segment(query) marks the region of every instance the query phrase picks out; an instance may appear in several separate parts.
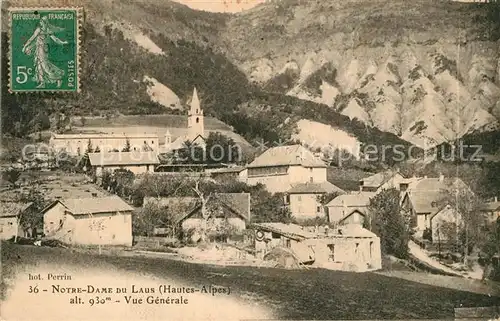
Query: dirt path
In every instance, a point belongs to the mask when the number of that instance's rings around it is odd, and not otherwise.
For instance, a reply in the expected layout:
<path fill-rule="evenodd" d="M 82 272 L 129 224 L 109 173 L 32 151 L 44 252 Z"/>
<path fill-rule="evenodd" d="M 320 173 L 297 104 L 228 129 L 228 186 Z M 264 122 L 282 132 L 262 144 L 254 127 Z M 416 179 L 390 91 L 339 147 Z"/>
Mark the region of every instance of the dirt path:
<path fill-rule="evenodd" d="M 454 275 L 458 277 L 463 277 L 463 275 L 456 271 L 442 264 L 436 260 L 430 257 L 425 250 L 421 249 L 415 242 L 409 241 L 408 245 L 410 254 L 414 256 L 415 258 L 428 265 L 436 269 L 444 272 L 448 274 Z"/>

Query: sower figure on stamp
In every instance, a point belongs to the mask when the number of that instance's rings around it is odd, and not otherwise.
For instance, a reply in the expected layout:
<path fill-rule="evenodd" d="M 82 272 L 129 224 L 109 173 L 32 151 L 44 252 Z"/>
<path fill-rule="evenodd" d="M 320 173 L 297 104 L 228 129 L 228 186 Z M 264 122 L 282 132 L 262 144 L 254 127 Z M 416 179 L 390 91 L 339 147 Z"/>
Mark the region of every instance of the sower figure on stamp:
<path fill-rule="evenodd" d="M 62 79 L 65 71 L 58 67 L 49 60 L 48 49 L 48 38 L 52 39 L 56 44 L 63 45 L 69 43 L 60 39 L 55 36 L 54 33 L 63 31 L 64 29 L 50 24 L 46 16 L 41 18 L 40 22 L 33 34 L 24 45 L 22 50 L 24 54 L 31 55 L 33 52 L 33 60 L 35 69 L 35 73 L 33 80 L 38 83 L 37 88 L 44 88 L 46 83 L 57 83 L 57 87 L 60 87 L 62 83 Z"/>

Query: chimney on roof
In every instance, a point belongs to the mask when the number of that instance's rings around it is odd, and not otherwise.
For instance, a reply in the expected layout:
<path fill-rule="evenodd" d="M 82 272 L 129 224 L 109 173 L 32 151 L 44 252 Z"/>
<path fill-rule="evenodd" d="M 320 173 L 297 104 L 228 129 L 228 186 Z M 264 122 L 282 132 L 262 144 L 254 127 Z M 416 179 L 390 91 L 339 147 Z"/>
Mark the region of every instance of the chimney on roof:
<path fill-rule="evenodd" d="M 427 179 L 428 178 L 426 174 L 424 177 L 424 179 Z"/>
<path fill-rule="evenodd" d="M 442 182 L 444 181 L 444 176 L 441 172 L 439 175 L 439 181 Z"/>
<path fill-rule="evenodd" d="M 494 202 L 498 202 L 498 197 L 496 196 L 495 195 Z"/>

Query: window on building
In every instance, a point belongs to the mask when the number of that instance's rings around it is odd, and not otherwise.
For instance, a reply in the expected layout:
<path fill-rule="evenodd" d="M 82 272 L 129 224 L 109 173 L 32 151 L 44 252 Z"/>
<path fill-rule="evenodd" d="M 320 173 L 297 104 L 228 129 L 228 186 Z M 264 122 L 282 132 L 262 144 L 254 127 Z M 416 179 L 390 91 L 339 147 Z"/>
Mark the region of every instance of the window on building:
<path fill-rule="evenodd" d="M 286 166 L 278 166 L 274 167 L 270 167 L 250 168 L 248 170 L 248 176 L 260 176 L 273 175 L 277 175 L 286 174 L 287 172 L 288 167 Z"/>
<path fill-rule="evenodd" d="M 310 179 L 311 184 L 314 180 L 312 176 L 311 175 Z"/>
<path fill-rule="evenodd" d="M 291 240 L 290 239 L 286 239 L 285 244 L 285 245 L 287 248 L 291 248 Z"/>
<path fill-rule="evenodd" d="M 359 243 L 356 243 L 355 246 L 355 254 L 359 253 L 358 252 L 359 247 Z"/>
<path fill-rule="evenodd" d="M 317 206 L 316 211 L 318 213 L 322 212 L 321 211 L 321 206 Z"/>
<path fill-rule="evenodd" d="M 369 251 L 370 249 L 369 256 L 371 258 L 372 258 L 373 248 L 373 241 L 371 241 L 370 243 L 370 247 Z"/>
<path fill-rule="evenodd" d="M 328 247 L 330 251 L 328 260 L 334 262 L 335 260 L 335 245 L 333 244 L 328 244 Z"/>
<path fill-rule="evenodd" d="M 301 195 L 299 195 L 298 194 L 297 199 L 299 202 L 303 200 L 302 199 Z"/>
<path fill-rule="evenodd" d="M 196 118 L 196 123 L 199 123 L 199 118 Z"/>

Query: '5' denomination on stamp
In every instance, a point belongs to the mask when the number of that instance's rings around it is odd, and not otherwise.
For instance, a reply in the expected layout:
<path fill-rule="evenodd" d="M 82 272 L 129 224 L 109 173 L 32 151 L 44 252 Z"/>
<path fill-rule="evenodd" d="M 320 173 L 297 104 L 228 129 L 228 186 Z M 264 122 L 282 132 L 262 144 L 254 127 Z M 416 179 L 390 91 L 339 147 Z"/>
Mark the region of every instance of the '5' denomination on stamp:
<path fill-rule="evenodd" d="M 11 92 L 62 91 L 79 92 L 79 42 L 81 19 L 81 8 L 55 8 L 45 7 L 43 8 L 9 8 L 10 26 L 10 68 L 9 72 L 10 78 L 9 88 Z"/>

